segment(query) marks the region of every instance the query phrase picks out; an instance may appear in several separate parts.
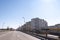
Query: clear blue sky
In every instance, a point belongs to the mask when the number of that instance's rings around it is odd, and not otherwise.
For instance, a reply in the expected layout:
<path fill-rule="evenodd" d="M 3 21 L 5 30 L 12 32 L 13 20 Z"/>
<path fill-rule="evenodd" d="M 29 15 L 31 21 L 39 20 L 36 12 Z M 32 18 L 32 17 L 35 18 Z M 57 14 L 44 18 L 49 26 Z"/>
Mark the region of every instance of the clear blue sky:
<path fill-rule="evenodd" d="M 23 23 L 24 25 L 24 19 L 21 17 L 25 17 L 25 20 L 26 22 L 31 20 L 33 18 L 38 17 L 42 19 L 45 19 L 48 23 L 48 25 L 54 25 L 58 23 L 60 23 L 60 0 L 0 0 L 0 28 L 2 28 L 2 24 L 5 29 L 8 25 L 10 27 L 17 28 L 20 24 L 20 27 Z"/>

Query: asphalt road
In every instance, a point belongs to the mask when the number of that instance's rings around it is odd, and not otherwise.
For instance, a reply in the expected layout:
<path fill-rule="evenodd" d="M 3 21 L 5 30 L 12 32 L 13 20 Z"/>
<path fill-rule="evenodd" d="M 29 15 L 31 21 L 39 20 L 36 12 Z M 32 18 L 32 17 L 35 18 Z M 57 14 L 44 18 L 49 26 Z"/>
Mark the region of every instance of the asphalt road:
<path fill-rule="evenodd" d="M 7 33 L 9 31 L 0 31 L 0 35 Z"/>
<path fill-rule="evenodd" d="M 16 31 L 9 31 L 11 32 L 7 32 L 1 35 L 0 36 L 0 40 L 41 40 L 39 39 L 29 35 L 22 32 Z"/>

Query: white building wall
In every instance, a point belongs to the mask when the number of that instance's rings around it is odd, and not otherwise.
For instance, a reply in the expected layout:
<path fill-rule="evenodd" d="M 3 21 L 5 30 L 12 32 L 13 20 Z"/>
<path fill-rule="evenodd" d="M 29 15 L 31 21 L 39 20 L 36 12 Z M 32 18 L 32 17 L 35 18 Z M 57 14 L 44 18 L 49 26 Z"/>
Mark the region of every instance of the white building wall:
<path fill-rule="evenodd" d="M 31 20 L 32 28 L 33 26 L 35 30 L 36 27 L 36 29 L 40 29 L 45 27 L 46 29 L 47 25 L 47 22 L 42 19 L 36 18 L 35 18 Z"/>

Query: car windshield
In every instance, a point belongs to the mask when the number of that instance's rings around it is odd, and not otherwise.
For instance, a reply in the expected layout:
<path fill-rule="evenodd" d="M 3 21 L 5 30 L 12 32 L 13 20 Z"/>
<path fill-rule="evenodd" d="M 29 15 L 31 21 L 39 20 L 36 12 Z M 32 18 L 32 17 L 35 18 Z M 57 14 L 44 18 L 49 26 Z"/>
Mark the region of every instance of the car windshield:
<path fill-rule="evenodd" d="M 0 0 L 0 40 L 60 40 L 60 0 Z"/>

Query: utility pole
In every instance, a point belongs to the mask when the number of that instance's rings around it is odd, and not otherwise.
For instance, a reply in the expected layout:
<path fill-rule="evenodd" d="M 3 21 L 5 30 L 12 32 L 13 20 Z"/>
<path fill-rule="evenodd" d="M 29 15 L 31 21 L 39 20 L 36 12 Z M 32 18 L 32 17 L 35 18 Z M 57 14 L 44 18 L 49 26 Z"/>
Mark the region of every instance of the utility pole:
<path fill-rule="evenodd" d="M 2 30 L 3 28 L 3 27 L 5 23 L 5 21 L 2 25 Z"/>

